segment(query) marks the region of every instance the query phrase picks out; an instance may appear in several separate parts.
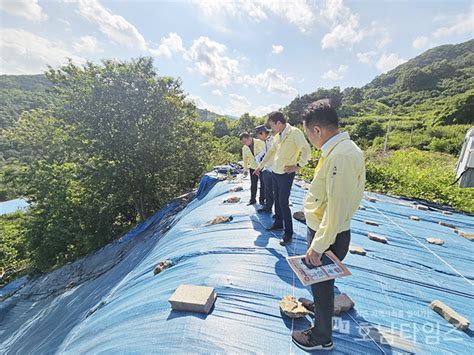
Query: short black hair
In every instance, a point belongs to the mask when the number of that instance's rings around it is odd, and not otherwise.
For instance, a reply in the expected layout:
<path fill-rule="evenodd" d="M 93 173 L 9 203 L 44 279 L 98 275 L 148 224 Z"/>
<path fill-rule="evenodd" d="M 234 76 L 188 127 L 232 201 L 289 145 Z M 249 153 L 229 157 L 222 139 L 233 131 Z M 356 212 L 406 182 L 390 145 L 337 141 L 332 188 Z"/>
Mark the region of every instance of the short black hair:
<path fill-rule="evenodd" d="M 313 127 L 316 125 L 327 128 L 331 128 L 336 129 L 339 127 L 339 119 L 336 110 L 332 106 L 329 99 L 322 99 L 311 103 L 308 105 L 302 116 L 303 120 L 308 127 Z"/>
<path fill-rule="evenodd" d="M 275 112 L 271 112 L 268 116 L 268 120 L 273 122 L 275 123 L 280 122 L 284 124 L 286 123 L 286 120 L 282 112 L 278 111 L 273 111 Z"/>
<path fill-rule="evenodd" d="M 241 140 L 245 138 L 251 138 L 250 134 L 246 132 L 244 132 L 239 135 L 239 139 Z"/>

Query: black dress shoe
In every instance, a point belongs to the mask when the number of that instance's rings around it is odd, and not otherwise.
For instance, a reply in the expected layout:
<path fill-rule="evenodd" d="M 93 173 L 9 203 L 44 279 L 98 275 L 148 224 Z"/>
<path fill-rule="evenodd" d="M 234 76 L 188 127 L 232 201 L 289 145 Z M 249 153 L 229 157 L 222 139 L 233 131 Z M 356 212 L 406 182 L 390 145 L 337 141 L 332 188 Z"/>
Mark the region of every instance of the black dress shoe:
<path fill-rule="evenodd" d="M 262 207 L 263 206 L 265 205 L 265 200 L 260 200 L 259 203 Z"/>
<path fill-rule="evenodd" d="M 269 231 L 276 230 L 283 230 L 283 225 L 278 225 L 274 223 L 275 224 L 273 224 L 269 227 L 265 229 Z"/>
<path fill-rule="evenodd" d="M 286 235 L 286 233 L 282 239 L 280 239 L 280 245 L 284 246 L 290 244 L 292 241 L 292 236 L 290 235 Z"/>
<path fill-rule="evenodd" d="M 258 209 L 257 212 L 260 213 L 271 213 L 272 211 L 271 209 L 267 208 L 260 208 L 262 209 Z"/>
<path fill-rule="evenodd" d="M 257 203 L 256 202 L 255 200 L 251 200 L 247 203 L 247 206 L 249 206 Z"/>

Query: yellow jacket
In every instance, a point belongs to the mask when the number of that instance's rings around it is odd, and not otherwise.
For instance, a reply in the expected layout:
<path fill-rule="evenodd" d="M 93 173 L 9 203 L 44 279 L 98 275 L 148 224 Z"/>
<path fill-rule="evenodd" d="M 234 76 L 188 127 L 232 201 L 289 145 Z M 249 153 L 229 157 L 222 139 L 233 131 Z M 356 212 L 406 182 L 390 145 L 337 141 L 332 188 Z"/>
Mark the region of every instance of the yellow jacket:
<path fill-rule="evenodd" d="M 306 165 L 311 156 L 311 148 L 302 131 L 297 128 L 292 126 L 287 123 L 288 128 L 281 139 L 280 133 L 274 136 L 273 144 L 258 167 L 262 169 L 271 165 L 274 173 L 281 174 L 285 173 L 284 168 L 288 165 L 294 165 L 298 164 L 301 167 Z"/>
<path fill-rule="evenodd" d="M 350 229 L 350 224 L 352 217 L 358 208 L 362 198 L 365 184 L 365 166 L 363 153 L 356 144 L 352 141 L 347 133 L 343 132 L 338 135 L 323 149 L 321 158 L 315 170 L 313 179 L 304 203 L 304 211 L 307 225 L 316 232 L 311 245 L 312 249 L 321 254 L 335 241 L 337 234 Z"/>
<path fill-rule="evenodd" d="M 244 167 L 244 171 L 246 171 L 249 166 L 252 170 L 257 168 L 257 163 L 255 157 L 256 156 L 265 148 L 265 144 L 262 140 L 251 138 L 253 139 L 254 149 L 254 155 L 251 151 L 249 146 L 245 145 L 242 148 L 242 152 Z"/>

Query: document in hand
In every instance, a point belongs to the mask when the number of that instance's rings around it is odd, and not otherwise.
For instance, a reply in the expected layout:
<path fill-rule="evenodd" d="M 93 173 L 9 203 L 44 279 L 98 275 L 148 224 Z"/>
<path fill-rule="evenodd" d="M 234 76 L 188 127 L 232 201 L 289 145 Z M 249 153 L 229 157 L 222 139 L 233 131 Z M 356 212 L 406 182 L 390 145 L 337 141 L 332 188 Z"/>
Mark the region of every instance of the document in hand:
<path fill-rule="evenodd" d="M 286 259 L 290 266 L 304 286 L 307 286 L 316 283 L 345 276 L 350 276 L 351 274 L 348 269 L 344 266 L 334 253 L 328 251 L 323 254 L 321 259 L 322 265 L 316 266 L 309 264 L 305 261 L 305 255 L 286 257 Z"/>

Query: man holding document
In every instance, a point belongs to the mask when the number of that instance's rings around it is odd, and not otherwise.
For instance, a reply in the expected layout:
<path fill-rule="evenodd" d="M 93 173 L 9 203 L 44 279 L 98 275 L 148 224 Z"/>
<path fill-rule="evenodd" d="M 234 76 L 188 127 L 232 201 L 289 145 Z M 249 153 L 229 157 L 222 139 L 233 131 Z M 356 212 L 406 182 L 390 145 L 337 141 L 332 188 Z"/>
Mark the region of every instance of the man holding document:
<path fill-rule="evenodd" d="M 322 154 L 315 170 L 313 179 L 304 203 L 304 210 L 307 226 L 308 250 L 305 257 L 306 263 L 316 266 L 321 265 L 322 254 L 327 251 L 331 251 L 341 260 L 345 257 L 348 251 L 350 240 L 350 222 L 360 203 L 363 196 L 365 181 L 365 166 L 363 153 L 351 139 L 347 133 L 339 131 L 339 121 L 336 111 L 330 104 L 328 100 L 320 100 L 310 104 L 303 116 L 305 133 L 312 144 L 321 150 Z M 332 318 L 334 311 L 334 279 L 311 284 L 314 301 L 315 322 L 313 327 L 304 331 L 293 331 L 292 338 L 294 343 L 304 350 L 331 350 L 334 346 L 332 340 Z"/>

